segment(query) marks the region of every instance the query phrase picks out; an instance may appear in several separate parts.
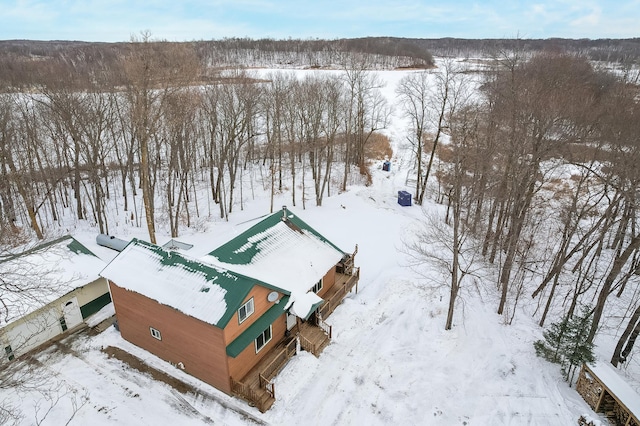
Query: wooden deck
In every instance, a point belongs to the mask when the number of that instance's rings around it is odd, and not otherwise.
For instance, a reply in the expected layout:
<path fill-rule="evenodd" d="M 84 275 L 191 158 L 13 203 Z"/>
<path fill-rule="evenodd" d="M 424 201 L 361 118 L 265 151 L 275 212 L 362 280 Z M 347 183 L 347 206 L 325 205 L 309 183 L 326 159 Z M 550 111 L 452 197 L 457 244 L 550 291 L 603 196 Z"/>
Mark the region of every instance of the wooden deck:
<path fill-rule="evenodd" d="M 282 341 L 268 352 L 261 360 L 240 382 L 232 381 L 232 391 L 256 406 L 262 412 L 268 410 L 275 401 L 275 388 L 271 381 L 286 364 L 292 356 L 296 354 L 296 347 L 297 343 L 295 337 L 291 337 Z"/>
<path fill-rule="evenodd" d="M 313 354 L 318 357 L 322 351 L 330 342 L 330 335 L 319 326 L 313 325 L 308 322 L 303 322 L 298 327 L 300 343 L 301 348 Z"/>
<path fill-rule="evenodd" d="M 353 268 L 352 274 L 336 273 L 336 281 L 333 287 L 324 295 L 325 303 L 319 308 L 319 312 L 322 318 L 324 319 L 328 318 L 333 311 L 337 308 L 349 292 L 355 287 L 357 293 L 358 288 L 357 286 L 360 276 L 360 271 L 358 267 Z"/>
<path fill-rule="evenodd" d="M 268 352 L 256 366 L 240 381 L 231 380 L 232 392 L 243 398 L 263 412 L 269 409 L 275 401 L 276 395 L 275 386 L 272 380 L 297 352 L 298 344 L 301 349 L 311 352 L 317 357 L 330 342 L 332 327 L 323 321 L 336 309 L 348 293 L 355 287 L 357 292 L 357 286 L 359 278 L 359 268 L 347 265 L 343 265 L 342 273 L 337 272 L 335 285 L 324 295 L 325 302 L 319 309 L 315 317 L 305 322 L 299 322 L 291 331 L 291 337 L 284 340 Z"/>
<path fill-rule="evenodd" d="M 268 410 L 275 401 L 275 386 L 272 380 L 297 352 L 298 338 L 302 349 L 311 352 L 317 357 L 330 342 L 330 336 L 320 327 L 309 322 L 303 322 L 292 329 L 292 337 L 284 340 L 270 350 L 254 368 L 239 382 L 232 380 L 232 391 L 256 407 L 262 412 Z"/>

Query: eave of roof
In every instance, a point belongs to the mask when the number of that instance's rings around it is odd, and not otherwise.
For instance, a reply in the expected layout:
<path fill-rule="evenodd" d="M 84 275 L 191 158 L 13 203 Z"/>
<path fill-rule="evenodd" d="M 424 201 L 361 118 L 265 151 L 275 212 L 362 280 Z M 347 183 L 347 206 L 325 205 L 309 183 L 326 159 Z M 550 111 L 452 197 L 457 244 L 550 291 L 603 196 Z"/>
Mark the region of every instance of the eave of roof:
<path fill-rule="evenodd" d="M 252 278 L 230 271 L 203 263 L 177 252 L 164 249 L 159 246 L 134 238 L 129 245 L 101 272 L 102 276 L 112 281 L 120 287 L 137 292 L 158 302 L 174 308 L 187 315 L 202 320 L 219 328 L 224 328 L 254 286 L 260 285 L 270 289 L 273 287 Z M 165 279 L 168 274 L 175 275 L 175 279 L 170 280 Z M 150 263 L 144 266 L 144 274 L 140 274 L 143 262 Z M 220 309 L 219 314 L 214 313 L 214 309 Z M 165 281 L 158 279 L 160 273 Z M 159 285 L 165 286 L 159 289 Z M 220 305 L 223 301 L 225 306 Z"/>
<path fill-rule="evenodd" d="M 49 248 L 56 245 L 63 245 L 64 242 L 69 241 L 66 246 L 69 251 L 75 254 L 86 254 L 94 257 L 98 257 L 96 255 L 70 235 L 68 235 L 52 240 L 36 246 L 20 252 L 0 259 L 0 264 L 10 262 L 13 260 L 28 256 L 35 253 L 47 250 Z"/>
<path fill-rule="evenodd" d="M 228 356 L 235 358 L 269 326 L 279 317 L 286 312 L 286 308 L 289 298 L 288 296 L 284 296 L 251 325 L 241 334 L 227 346 L 226 351 Z"/>

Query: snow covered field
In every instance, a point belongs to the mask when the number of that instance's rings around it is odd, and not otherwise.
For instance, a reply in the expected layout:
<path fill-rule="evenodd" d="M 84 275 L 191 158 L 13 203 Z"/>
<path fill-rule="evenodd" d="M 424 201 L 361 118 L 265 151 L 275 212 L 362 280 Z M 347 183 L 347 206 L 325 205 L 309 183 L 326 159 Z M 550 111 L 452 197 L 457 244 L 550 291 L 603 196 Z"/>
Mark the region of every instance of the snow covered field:
<path fill-rule="evenodd" d="M 241 400 L 229 397 L 123 340 L 113 327 L 94 338 L 84 334 L 67 339 L 68 350 L 52 347 L 40 355 L 42 374 L 54 377 L 70 390 L 50 412 L 43 424 L 64 424 L 73 411 L 70 396 L 86 401 L 69 424 L 111 425 L 208 424 L 242 425 L 262 422 L 275 425 L 574 425 L 580 415 L 593 413 L 580 396 L 561 379 L 559 368 L 535 356 L 532 343 L 543 335 L 531 316 L 526 296 L 512 325 L 504 325 L 504 318 L 495 313 L 499 296 L 493 281 L 482 282 L 463 288 L 451 331 L 444 331 L 449 289 L 435 286 L 409 268 L 402 250 L 403 241 L 413 237 L 416 224 L 424 218 L 421 206 L 401 207 L 397 202 L 397 190 L 413 190 L 404 186 L 408 167 L 403 124 L 398 107 L 387 132 L 395 149 L 390 173 L 374 168 L 372 186 L 351 186 L 347 192 L 325 198 L 321 208 L 308 203 L 306 210 L 291 205 L 289 193 L 279 195 L 275 206 L 284 205 L 344 250 L 350 252 L 358 243 L 357 266 L 362 267 L 358 294 L 352 293 L 327 321 L 333 328 L 333 340 L 318 359 L 304 351 L 293 358 L 275 380 L 276 402 L 264 415 Z M 253 197 L 245 195 L 244 210 L 234 210 L 228 223 L 214 217 L 202 221 L 196 230 L 189 230 L 178 239 L 195 245 L 187 254 L 200 257 L 252 224 L 251 220 L 269 212 L 269 195 L 256 192 Z M 100 351 L 109 346 L 120 347 L 158 369 L 175 376 L 197 388 L 199 394 L 182 394 Z M 95 228 L 72 228 L 73 236 L 108 262 L 116 253 L 95 244 Z M 37 393 L 13 396 L 25 414 L 25 424 L 32 424 Z M 392 102 L 396 83 L 406 72 L 380 72 L 388 83 L 384 93 Z M 145 228 L 127 228 L 122 225 L 113 233 L 122 238 L 145 237 Z M 596 352 L 604 361 L 611 352 L 609 347 L 600 347 Z M 428 211 L 443 208 L 430 202 L 424 206 Z M 159 235 L 160 245 L 170 238 L 166 235 Z"/>

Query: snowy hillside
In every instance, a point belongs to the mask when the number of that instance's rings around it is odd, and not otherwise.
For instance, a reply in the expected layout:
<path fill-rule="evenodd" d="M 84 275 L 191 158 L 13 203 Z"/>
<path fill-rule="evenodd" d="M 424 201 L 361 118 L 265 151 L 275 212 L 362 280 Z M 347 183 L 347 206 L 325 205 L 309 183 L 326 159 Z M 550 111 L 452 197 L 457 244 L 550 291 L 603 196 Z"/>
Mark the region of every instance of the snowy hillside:
<path fill-rule="evenodd" d="M 520 311 L 512 325 L 505 325 L 505 318 L 494 313 L 500 296 L 494 281 L 488 278 L 462 288 L 452 330 L 444 331 L 449 291 L 410 268 L 402 246 L 413 238 L 425 211 L 442 212 L 445 208 L 429 201 L 423 206 L 401 207 L 397 202 L 397 191 L 413 189 L 406 186 L 410 150 L 405 141 L 406 124 L 397 106 L 387 129 L 394 151 L 390 172 L 381 170 L 381 164 L 372 164 L 373 185 L 351 185 L 346 192 L 325 197 L 322 207 L 291 205 L 289 193 L 278 194 L 274 205 L 286 207 L 347 252 L 359 245 L 355 263 L 362 269 L 358 293 L 351 293 L 327 321 L 333 326 L 333 339 L 318 359 L 305 351 L 296 355 L 275 379 L 277 399 L 271 410 L 263 414 L 243 401 L 224 394 L 123 340 L 113 327 L 96 336 L 81 334 L 70 338 L 38 355 L 38 368 L 60 386 L 60 400 L 47 415 L 43 424 L 62 425 L 79 406 L 70 424 L 113 425 L 203 424 L 344 425 L 572 425 L 583 414 L 595 415 L 578 394 L 563 381 L 558 367 L 536 357 L 532 344 L 543 335 L 531 314 L 535 306 L 528 296 L 517 306 Z M 199 258 L 252 224 L 252 220 L 269 212 L 270 196 L 260 183 L 244 194 L 244 210 L 236 209 L 227 222 L 213 216 L 201 218 L 196 226 L 177 239 L 195 246 L 188 254 Z M 101 351 L 108 347 L 121 348 L 155 368 L 190 384 L 198 393 L 181 393 Z M 73 236 L 107 262 L 117 253 L 95 244 L 96 228 L 75 224 L 68 227 Z M 0 388 L 26 415 L 24 424 L 32 424 L 40 395 L 36 392 L 15 396 Z M 393 105 L 397 82 L 409 71 L 390 71 L 378 73 L 387 83 L 383 93 Z M 145 237 L 145 230 L 120 221 L 112 233 L 122 238 Z M 597 357 L 606 361 L 615 342 L 604 338 L 596 349 Z M 636 360 L 629 372 L 636 374 L 640 369 Z M 39 402 L 41 416 L 50 402 Z M 168 234 L 159 235 L 160 245 L 170 238 Z"/>

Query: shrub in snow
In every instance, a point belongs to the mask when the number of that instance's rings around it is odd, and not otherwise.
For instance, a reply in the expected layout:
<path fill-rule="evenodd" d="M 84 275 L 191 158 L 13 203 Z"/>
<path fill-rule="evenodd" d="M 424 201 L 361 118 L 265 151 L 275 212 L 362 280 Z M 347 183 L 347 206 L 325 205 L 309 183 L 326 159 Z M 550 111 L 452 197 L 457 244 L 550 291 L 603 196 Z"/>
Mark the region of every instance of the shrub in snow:
<path fill-rule="evenodd" d="M 587 341 L 591 321 L 590 319 L 593 311 L 590 306 L 582 306 L 580 314 L 570 317 L 566 317 L 561 321 L 550 325 L 549 329 L 543 332 L 544 340 L 539 340 L 534 343 L 536 354 L 550 362 L 561 365 L 565 380 L 571 385 L 576 368 L 580 366 L 585 362 L 591 362 L 595 360 L 593 353 L 594 344 Z"/>

